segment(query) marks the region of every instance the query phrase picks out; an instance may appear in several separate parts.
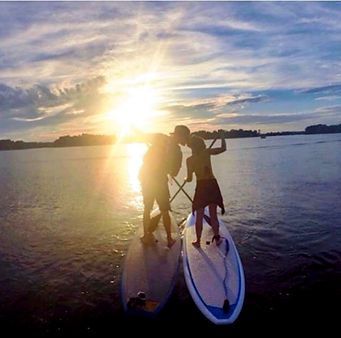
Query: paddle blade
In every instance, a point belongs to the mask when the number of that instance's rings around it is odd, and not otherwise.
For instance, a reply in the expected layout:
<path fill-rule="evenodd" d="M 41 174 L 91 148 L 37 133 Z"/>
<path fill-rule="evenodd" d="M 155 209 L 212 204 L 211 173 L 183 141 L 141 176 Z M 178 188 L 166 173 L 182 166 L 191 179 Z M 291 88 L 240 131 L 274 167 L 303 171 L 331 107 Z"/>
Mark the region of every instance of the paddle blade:
<path fill-rule="evenodd" d="M 161 213 L 158 213 L 158 214 L 154 216 L 150 219 L 149 232 L 153 232 L 155 231 L 157 227 L 161 217 Z"/>

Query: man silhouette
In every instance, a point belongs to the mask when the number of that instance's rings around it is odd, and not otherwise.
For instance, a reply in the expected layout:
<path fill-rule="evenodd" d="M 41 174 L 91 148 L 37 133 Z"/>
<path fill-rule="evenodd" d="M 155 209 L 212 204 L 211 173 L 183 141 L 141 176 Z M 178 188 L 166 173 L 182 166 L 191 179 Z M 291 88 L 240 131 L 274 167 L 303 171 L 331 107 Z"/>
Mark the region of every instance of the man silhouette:
<path fill-rule="evenodd" d="M 167 235 L 167 239 L 168 247 L 170 247 L 175 243 L 171 236 L 171 224 L 169 212 L 171 209 L 169 199 L 170 197 L 168 183 L 168 175 L 175 177 L 178 173 L 182 164 L 182 153 L 179 145 L 186 145 L 190 136 L 190 132 L 189 128 L 183 125 L 177 125 L 173 133 L 169 136 L 162 134 L 154 134 L 151 139 L 151 145 L 144 156 L 142 165 L 140 170 L 139 177 L 141 184 L 144 205 L 143 222 L 144 235 L 141 237 L 141 241 L 146 244 L 156 243 L 153 233 L 153 229 L 150 228 L 150 215 L 155 199 L 159 207 Z"/>

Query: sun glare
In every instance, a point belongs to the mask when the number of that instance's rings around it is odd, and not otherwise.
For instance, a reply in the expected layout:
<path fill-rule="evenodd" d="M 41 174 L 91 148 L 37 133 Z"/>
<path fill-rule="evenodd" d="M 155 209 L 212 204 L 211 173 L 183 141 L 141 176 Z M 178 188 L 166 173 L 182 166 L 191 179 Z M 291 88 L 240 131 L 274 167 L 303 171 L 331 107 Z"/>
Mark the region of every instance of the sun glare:
<path fill-rule="evenodd" d="M 138 172 L 142 163 L 143 154 L 145 153 L 146 149 L 146 145 L 141 143 L 130 143 L 126 145 L 126 147 L 128 156 L 127 169 L 130 186 L 132 191 L 135 192 L 139 192 L 140 190 L 140 183 L 138 179 Z"/>
<path fill-rule="evenodd" d="M 158 115 L 162 115 L 161 111 L 157 110 L 157 105 L 159 98 L 155 90 L 150 85 L 145 85 L 141 86 L 133 86 L 125 89 L 123 93 L 113 107 L 107 114 L 108 117 L 113 126 L 111 126 L 119 131 L 120 137 L 122 137 L 131 131 L 135 128 L 139 129 L 143 129 L 149 125 L 153 124 L 154 118 Z"/>

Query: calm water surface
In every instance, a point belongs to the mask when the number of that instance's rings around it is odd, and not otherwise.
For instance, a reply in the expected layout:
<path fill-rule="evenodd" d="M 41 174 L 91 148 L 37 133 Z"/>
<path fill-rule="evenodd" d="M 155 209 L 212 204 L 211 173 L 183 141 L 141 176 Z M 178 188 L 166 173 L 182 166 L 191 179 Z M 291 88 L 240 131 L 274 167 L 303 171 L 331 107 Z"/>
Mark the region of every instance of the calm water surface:
<path fill-rule="evenodd" d="M 154 327 L 159 324 L 166 326 L 171 322 L 190 328 L 206 328 L 231 332 L 260 332 L 270 325 L 279 329 L 290 326 L 313 327 L 326 325 L 331 328 L 339 318 L 341 293 L 341 134 L 237 139 L 228 140 L 228 151 L 213 158 L 214 170 L 222 191 L 227 212 L 222 218 L 226 223 L 239 251 L 244 267 L 246 283 L 246 295 L 243 309 L 236 323 L 229 327 L 216 327 L 205 319 L 194 305 L 186 288 L 181 268 L 172 297 L 157 318 L 152 320 L 126 318 L 122 312 L 119 296 L 119 285 L 123 262 L 130 242 L 137 228 L 141 226 L 142 201 L 137 174 L 145 147 L 139 144 L 87 147 L 44 149 L 0 152 L 0 322 L 3 328 L 46 334 L 64 335 L 71 332 L 80 334 L 115 333 L 118 328 Z M 181 193 L 172 204 L 178 222 L 187 216 L 192 206 Z M 185 185 L 187 192 L 193 195 L 194 183 Z M 185 175 L 184 167 L 177 178 L 182 181 Z M 173 193 L 178 189 L 174 183 L 170 188 Z M 184 148 L 184 158 L 190 155 Z"/>

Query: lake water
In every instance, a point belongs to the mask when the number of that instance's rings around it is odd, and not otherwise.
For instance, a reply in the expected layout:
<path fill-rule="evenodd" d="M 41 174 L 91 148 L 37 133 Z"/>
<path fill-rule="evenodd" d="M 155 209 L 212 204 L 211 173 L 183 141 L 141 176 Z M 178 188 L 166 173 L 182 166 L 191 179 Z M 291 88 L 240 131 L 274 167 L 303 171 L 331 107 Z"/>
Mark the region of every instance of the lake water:
<path fill-rule="evenodd" d="M 238 249 L 244 268 L 246 287 L 244 306 L 238 320 L 231 326 L 217 327 L 206 320 L 193 303 L 186 287 L 181 266 L 174 291 L 168 303 L 156 319 L 127 319 L 122 312 L 119 295 L 120 277 L 123 263 L 130 241 L 141 222 L 143 206 L 137 174 L 145 148 L 142 144 L 67 148 L 39 149 L 0 152 L 0 322 L 2 328 L 49 335 L 82 334 L 114 334 L 119 327 L 128 331 L 141 325 L 145 330 L 159 325 L 177 327 L 185 326 L 190 330 L 206 328 L 230 332 L 261 332 L 269 326 L 280 331 L 286 327 L 310 328 L 335 325 L 339 319 L 341 296 L 341 134 L 327 135 L 305 135 L 227 140 L 228 151 L 213 158 L 214 171 L 221 188 L 227 212 L 222 218 L 226 223 Z M 181 220 L 189 214 L 191 205 L 184 194 L 179 194 L 172 204 L 177 220 Z M 194 183 L 185 185 L 185 190 L 193 196 Z M 182 182 L 185 172 L 183 167 L 177 179 Z M 178 189 L 174 183 L 170 186 L 172 194 Z M 184 149 L 184 159 L 190 154 Z"/>

